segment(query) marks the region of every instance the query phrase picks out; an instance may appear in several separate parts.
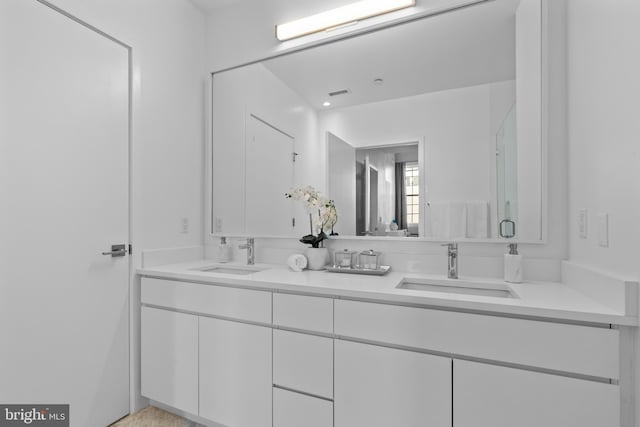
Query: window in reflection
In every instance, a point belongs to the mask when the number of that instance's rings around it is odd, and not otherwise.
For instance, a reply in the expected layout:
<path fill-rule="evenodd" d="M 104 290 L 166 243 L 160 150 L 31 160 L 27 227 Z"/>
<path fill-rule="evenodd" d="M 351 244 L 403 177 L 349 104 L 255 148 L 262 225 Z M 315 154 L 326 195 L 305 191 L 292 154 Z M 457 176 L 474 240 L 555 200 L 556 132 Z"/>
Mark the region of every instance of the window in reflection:
<path fill-rule="evenodd" d="M 406 204 L 407 208 L 406 213 L 406 222 L 407 226 L 416 225 L 419 223 L 419 212 L 420 208 L 419 191 L 419 168 L 417 163 L 407 163 L 404 168 L 405 174 L 405 180 Z"/>

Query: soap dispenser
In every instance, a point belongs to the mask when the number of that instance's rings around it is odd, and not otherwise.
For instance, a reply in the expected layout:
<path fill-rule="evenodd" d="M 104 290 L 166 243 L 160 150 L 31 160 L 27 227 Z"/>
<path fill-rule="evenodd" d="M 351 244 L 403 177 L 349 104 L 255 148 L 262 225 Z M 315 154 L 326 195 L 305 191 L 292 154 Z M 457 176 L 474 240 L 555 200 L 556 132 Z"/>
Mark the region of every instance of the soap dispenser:
<path fill-rule="evenodd" d="M 231 250 L 232 250 L 231 246 L 227 241 L 226 237 L 221 237 L 219 246 L 218 251 L 218 262 L 225 263 L 225 262 L 229 262 L 231 259 Z"/>
<path fill-rule="evenodd" d="M 509 249 L 509 253 L 504 255 L 504 279 L 506 282 L 517 283 L 521 283 L 523 278 L 522 269 L 522 256 L 518 254 L 517 248 L 517 244 L 513 243 L 508 245 Z"/>

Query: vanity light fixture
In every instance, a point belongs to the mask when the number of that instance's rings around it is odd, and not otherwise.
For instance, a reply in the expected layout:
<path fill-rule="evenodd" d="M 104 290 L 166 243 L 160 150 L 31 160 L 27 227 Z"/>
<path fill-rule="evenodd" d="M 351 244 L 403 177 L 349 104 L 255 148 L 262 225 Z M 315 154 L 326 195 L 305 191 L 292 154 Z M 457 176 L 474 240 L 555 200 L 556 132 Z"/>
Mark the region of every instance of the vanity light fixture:
<path fill-rule="evenodd" d="M 345 25 L 356 23 L 360 20 L 376 16 L 410 7 L 415 6 L 415 0 L 363 0 L 347 5 L 292 21 L 284 24 L 276 25 L 276 36 L 278 40 L 283 41 L 323 31 L 329 31 Z"/>

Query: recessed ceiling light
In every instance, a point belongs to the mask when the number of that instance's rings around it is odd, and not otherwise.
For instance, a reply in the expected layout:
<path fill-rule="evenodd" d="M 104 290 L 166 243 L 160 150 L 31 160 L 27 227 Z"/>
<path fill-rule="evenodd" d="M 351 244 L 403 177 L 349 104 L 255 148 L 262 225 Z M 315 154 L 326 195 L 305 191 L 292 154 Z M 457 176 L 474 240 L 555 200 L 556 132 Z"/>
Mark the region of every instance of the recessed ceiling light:
<path fill-rule="evenodd" d="M 373 84 L 378 86 L 383 85 L 384 81 L 382 78 L 377 78 L 373 80 Z"/>
<path fill-rule="evenodd" d="M 283 41 L 311 34 L 330 29 L 364 19 L 380 15 L 413 6 L 415 6 L 415 0 L 363 0 L 324 12 L 309 16 L 283 24 L 276 25 L 276 36 L 278 40 Z"/>
<path fill-rule="evenodd" d="M 327 107 L 331 105 L 331 103 L 327 101 L 326 101 L 321 104 L 325 107 Z"/>

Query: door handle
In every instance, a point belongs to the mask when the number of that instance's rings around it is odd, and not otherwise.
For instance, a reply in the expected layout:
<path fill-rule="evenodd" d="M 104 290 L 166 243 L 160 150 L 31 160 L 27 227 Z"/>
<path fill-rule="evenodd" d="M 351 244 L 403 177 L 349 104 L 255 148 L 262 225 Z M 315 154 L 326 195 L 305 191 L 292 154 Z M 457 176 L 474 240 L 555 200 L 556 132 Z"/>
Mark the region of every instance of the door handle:
<path fill-rule="evenodd" d="M 102 252 L 102 255 L 106 256 L 117 257 L 121 257 L 125 256 L 127 252 L 125 244 L 116 244 L 111 246 L 111 251 L 106 252 Z"/>

